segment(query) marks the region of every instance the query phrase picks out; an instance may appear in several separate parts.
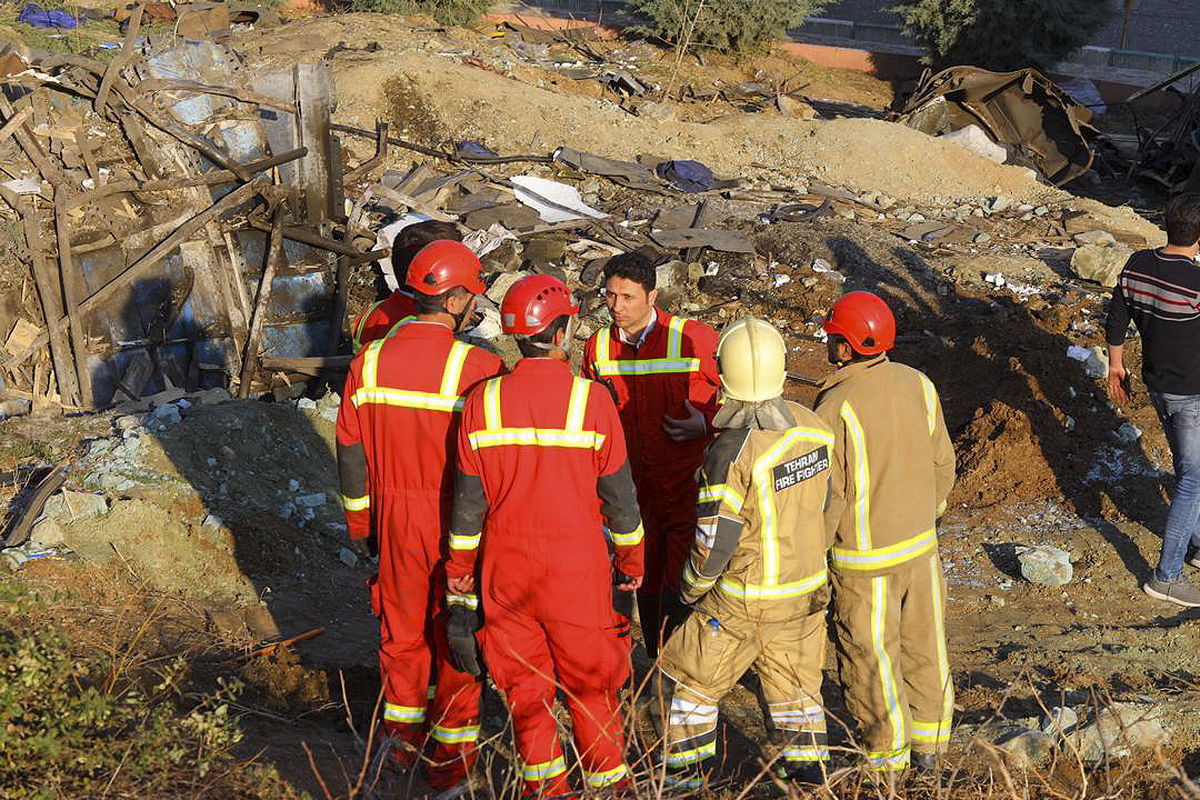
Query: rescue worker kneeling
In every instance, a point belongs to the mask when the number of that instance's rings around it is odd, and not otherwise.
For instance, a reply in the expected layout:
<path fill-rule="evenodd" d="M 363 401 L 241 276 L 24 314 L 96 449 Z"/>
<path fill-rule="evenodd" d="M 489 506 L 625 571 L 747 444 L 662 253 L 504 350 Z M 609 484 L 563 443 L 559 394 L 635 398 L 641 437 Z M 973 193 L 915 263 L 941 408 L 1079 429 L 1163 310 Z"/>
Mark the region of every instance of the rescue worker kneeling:
<path fill-rule="evenodd" d="M 448 632 L 455 663 L 477 672 L 473 619 L 469 619 L 462 601 L 472 596 L 477 552 L 482 552 L 478 599 L 485 621 L 478 638 L 491 675 L 510 708 L 526 795 L 561 795 L 571 793 L 553 711 L 557 686 L 564 688 L 585 783 L 592 788 L 619 788 L 627 779 L 618 692 L 630 673 L 629 621 L 613 610 L 613 587 L 632 593 L 643 575 L 643 532 L 620 421 L 608 390 L 592 381 L 571 375 L 568 358 L 577 308 L 564 284 L 550 276 L 531 276 L 512 285 L 500 306 L 503 330 L 515 336 L 523 356 L 510 375 L 489 381 L 467 398 L 458 439 L 459 462 L 450 532 L 449 589 L 457 595 Z M 603 529 L 606 521 L 615 556 L 611 556 Z"/>
<path fill-rule="evenodd" d="M 786 347 L 780 334 L 767 323 L 749 316 L 725 329 L 717 346 L 718 365 L 725 401 L 713 424 L 726 429 L 708 449 L 700 472 L 697 533 L 681 579 L 681 597 L 695 609 L 663 649 L 653 710 L 665 738 L 668 783 L 689 788 L 703 784 L 705 760 L 715 755 L 719 702 L 752 665 L 759 675 L 777 743 L 782 745 L 776 769 L 794 780 L 819 784 L 828 751 L 824 713 L 820 700 L 825 635 L 826 579 L 826 543 L 823 519 L 834 434 L 812 411 L 781 398 L 786 374 Z"/>

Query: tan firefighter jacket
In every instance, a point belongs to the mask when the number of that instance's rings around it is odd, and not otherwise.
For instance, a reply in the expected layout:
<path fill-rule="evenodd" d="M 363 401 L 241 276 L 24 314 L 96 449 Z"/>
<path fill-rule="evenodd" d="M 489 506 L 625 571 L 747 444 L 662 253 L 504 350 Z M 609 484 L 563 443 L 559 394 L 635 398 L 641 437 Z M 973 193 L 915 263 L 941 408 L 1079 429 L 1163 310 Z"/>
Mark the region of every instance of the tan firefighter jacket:
<path fill-rule="evenodd" d="M 823 519 L 835 439 L 827 426 L 810 410 L 794 403 L 783 403 L 793 426 L 780 430 L 733 428 L 725 431 L 709 447 L 699 474 L 698 521 L 696 538 L 681 578 L 681 598 L 687 603 L 699 602 L 702 609 L 719 619 L 727 613 L 764 620 L 787 619 L 808 613 L 811 603 L 824 606 L 826 581 L 826 538 Z"/>
<path fill-rule="evenodd" d="M 826 380 L 816 403 L 816 413 L 834 430 L 835 442 L 826 526 L 833 541 L 829 564 L 836 570 L 867 576 L 882 574 L 936 549 L 935 522 L 955 481 L 955 456 L 935 386 L 923 373 L 882 356 L 844 366 Z"/>

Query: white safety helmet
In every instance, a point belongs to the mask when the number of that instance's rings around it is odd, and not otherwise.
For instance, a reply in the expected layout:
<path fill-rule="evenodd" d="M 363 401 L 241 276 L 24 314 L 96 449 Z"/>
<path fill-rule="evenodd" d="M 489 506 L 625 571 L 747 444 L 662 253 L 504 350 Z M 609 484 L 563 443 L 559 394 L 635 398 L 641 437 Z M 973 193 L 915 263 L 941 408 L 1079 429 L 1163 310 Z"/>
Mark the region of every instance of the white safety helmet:
<path fill-rule="evenodd" d="M 718 342 L 717 357 L 721 383 L 727 398 L 747 402 L 761 402 L 780 396 L 786 379 L 786 361 L 787 349 L 782 335 L 766 321 L 751 316 L 747 316 L 725 327 Z"/>

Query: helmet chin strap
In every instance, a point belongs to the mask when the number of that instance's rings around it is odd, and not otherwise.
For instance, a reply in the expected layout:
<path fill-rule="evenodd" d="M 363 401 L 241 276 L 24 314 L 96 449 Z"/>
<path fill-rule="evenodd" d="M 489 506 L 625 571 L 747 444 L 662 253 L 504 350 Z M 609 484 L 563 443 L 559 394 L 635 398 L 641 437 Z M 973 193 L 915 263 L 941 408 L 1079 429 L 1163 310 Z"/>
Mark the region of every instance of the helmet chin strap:
<path fill-rule="evenodd" d="M 455 320 L 454 332 L 457 333 L 461 331 L 464 319 L 466 318 L 468 311 L 472 310 L 472 304 L 471 300 L 468 300 L 461 311 L 457 314 L 447 311 L 446 312 Z M 471 299 L 475 299 L 473 295 Z"/>
<path fill-rule="evenodd" d="M 565 352 L 569 352 L 574 335 L 574 331 L 578 320 L 573 316 L 569 318 L 566 328 L 564 330 L 563 344 L 559 345 L 551 343 L 529 342 L 532 346 L 546 351 L 550 351 L 556 349 L 561 349 Z"/>

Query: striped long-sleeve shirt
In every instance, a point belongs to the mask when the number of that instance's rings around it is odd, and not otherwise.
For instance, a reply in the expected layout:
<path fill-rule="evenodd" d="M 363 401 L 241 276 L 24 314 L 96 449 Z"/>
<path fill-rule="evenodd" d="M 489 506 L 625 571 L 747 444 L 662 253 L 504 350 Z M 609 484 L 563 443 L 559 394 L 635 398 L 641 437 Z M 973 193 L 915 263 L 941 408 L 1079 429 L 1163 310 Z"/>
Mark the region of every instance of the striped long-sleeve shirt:
<path fill-rule="evenodd" d="M 1151 391 L 1182 395 L 1200 395 L 1200 266 L 1187 256 L 1166 254 L 1159 250 L 1143 250 L 1133 254 L 1122 271 L 1113 294 L 1106 325 L 1106 340 L 1109 345 L 1118 346 L 1124 343 L 1130 320 L 1134 323 L 1142 339 L 1142 377 Z"/>

